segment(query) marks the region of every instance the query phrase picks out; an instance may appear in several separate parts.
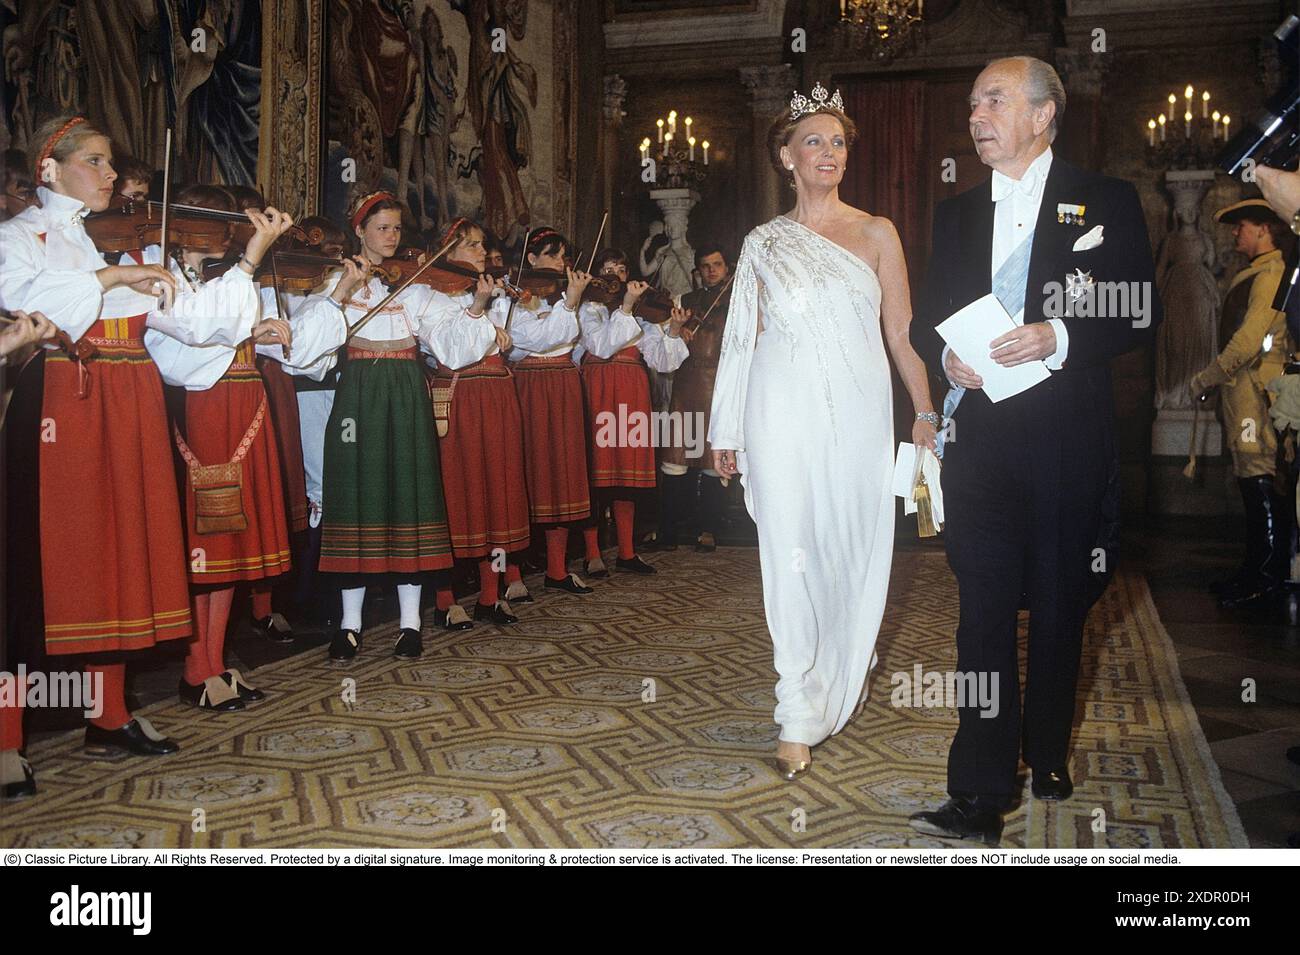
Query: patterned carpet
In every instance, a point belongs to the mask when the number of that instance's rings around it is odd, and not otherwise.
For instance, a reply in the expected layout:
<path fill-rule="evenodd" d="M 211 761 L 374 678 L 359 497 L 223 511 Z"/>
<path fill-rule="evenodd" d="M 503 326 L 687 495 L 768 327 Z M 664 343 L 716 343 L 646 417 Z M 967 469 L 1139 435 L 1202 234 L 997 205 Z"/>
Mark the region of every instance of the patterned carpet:
<path fill-rule="evenodd" d="M 254 680 L 271 698 L 240 715 L 201 714 L 174 701 L 152 706 L 146 715 L 184 746 L 174 758 L 99 760 L 82 755 L 78 731 L 33 746 L 41 795 L 0 809 L 0 845 L 47 847 L 880 847 L 944 845 L 908 829 L 908 813 L 943 800 L 945 757 L 956 719 L 951 709 L 890 706 L 890 673 L 953 669 L 956 590 L 941 552 L 904 550 L 897 555 L 870 701 L 861 717 L 814 751 L 813 770 L 795 784 L 779 779 L 769 759 L 778 730 L 771 720 L 774 681 L 755 549 L 725 548 L 705 557 L 686 550 L 659 556 L 657 576 L 616 575 L 584 599 L 542 592 L 507 633 L 485 625 L 460 636 L 426 629 L 424 658 L 400 663 L 389 655 L 391 636 L 374 630 L 354 667 L 329 668 L 320 649 L 262 667 Z M 1073 764 L 1077 794 L 1061 806 L 1024 799 L 1007 820 L 1004 847 L 1220 847 L 1248 845 L 1177 672 L 1174 653 L 1141 577 L 1120 575 L 1092 615 L 1085 654 Z M 355 704 L 343 700 L 343 679 L 355 679 Z"/>

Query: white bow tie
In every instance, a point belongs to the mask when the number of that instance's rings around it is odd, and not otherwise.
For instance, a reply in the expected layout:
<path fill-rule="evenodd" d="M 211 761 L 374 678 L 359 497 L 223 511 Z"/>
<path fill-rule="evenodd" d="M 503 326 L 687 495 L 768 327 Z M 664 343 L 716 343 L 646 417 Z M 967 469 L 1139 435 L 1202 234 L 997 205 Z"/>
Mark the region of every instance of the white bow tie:
<path fill-rule="evenodd" d="M 996 203 L 1008 198 L 1015 192 L 1025 198 L 1031 199 L 1035 197 L 1040 184 L 1040 177 L 1028 173 L 1019 180 L 1014 180 L 995 170 L 992 176 L 992 200 Z"/>

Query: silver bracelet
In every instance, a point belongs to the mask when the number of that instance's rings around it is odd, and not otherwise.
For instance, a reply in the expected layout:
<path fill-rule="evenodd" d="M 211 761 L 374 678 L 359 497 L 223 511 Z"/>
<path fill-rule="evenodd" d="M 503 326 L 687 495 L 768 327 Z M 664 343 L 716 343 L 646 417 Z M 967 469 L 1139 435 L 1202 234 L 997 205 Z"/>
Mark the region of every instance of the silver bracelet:
<path fill-rule="evenodd" d="M 916 414 L 916 420 L 923 420 L 931 424 L 934 428 L 938 429 L 941 427 L 943 419 L 939 413 L 931 411 L 929 412 L 921 412 Z"/>

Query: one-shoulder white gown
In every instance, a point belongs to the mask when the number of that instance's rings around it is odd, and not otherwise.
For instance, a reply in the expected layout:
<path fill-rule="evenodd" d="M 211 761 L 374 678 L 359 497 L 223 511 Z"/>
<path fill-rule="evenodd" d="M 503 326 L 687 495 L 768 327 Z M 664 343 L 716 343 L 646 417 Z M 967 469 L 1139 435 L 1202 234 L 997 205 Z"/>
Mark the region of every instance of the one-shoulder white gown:
<path fill-rule="evenodd" d="M 746 506 L 757 525 L 766 617 L 774 648 L 777 703 L 774 716 L 784 740 L 815 745 L 843 728 L 863 694 L 885 605 L 892 555 L 895 504 L 891 489 L 893 436 L 890 367 L 880 326 L 881 285 L 873 270 L 855 254 L 783 215 L 755 228 L 746 238 L 738 262 L 713 399 L 709 440 L 714 449 L 737 449 Z M 757 335 L 760 311 L 764 330 Z"/>

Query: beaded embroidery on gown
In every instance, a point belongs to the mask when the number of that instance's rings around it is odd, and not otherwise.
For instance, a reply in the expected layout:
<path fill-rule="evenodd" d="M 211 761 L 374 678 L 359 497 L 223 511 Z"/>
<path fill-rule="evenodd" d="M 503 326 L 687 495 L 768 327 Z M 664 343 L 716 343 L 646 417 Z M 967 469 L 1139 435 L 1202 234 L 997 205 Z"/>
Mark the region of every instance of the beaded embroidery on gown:
<path fill-rule="evenodd" d="M 751 231 L 739 258 L 713 398 L 709 442 L 716 449 L 736 449 L 746 506 L 757 524 L 765 608 L 778 676 L 775 716 L 783 740 L 815 745 L 844 727 L 864 690 L 885 605 L 892 558 L 894 522 L 892 396 L 890 366 L 880 326 L 881 285 L 873 270 L 855 254 L 783 215 Z"/>

